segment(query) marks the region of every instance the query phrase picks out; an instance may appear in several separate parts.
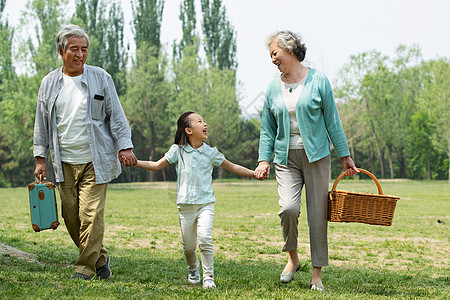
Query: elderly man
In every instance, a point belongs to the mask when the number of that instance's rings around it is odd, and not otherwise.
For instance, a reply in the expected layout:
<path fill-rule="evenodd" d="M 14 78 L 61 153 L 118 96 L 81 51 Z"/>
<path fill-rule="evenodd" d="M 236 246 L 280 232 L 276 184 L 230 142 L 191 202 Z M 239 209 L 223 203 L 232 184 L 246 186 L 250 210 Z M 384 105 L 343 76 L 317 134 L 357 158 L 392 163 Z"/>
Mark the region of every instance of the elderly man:
<path fill-rule="evenodd" d="M 62 214 L 68 231 L 72 239 L 79 249 L 79 256 L 74 266 L 75 273 L 72 277 L 88 280 L 95 276 L 104 280 L 111 276 L 109 254 L 103 246 L 104 228 L 104 212 L 107 184 L 121 174 L 119 158 L 128 166 L 136 164 L 136 158 L 132 151 L 131 131 L 120 102 L 111 76 L 101 68 L 90 66 L 85 64 L 88 53 L 89 35 L 78 25 L 65 25 L 56 35 L 56 45 L 64 65 L 44 77 L 39 90 L 34 132 L 34 155 L 37 160 L 34 176 L 46 180 L 46 156 L 49 149 L 62 204 Z"/>

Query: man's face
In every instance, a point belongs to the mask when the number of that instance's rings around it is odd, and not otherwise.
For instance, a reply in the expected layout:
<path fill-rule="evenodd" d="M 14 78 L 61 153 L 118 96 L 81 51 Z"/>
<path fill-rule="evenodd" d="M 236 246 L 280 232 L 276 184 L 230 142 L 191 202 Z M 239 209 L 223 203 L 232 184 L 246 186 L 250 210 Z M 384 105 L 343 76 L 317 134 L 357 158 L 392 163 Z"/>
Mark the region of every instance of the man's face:
<path fill-rule="evenodd" d="M 82 75 L 83 71 L 83 67 L 88 55 L 88 45 L 87 40 L 83 37 L 79 37 L 73 36 L 68 38 L 68 43 L 66 49 L 63 51 L 61 48 L 59 51 L 63 61 L 63 73 L 68 76 L 72 77 Z"/>

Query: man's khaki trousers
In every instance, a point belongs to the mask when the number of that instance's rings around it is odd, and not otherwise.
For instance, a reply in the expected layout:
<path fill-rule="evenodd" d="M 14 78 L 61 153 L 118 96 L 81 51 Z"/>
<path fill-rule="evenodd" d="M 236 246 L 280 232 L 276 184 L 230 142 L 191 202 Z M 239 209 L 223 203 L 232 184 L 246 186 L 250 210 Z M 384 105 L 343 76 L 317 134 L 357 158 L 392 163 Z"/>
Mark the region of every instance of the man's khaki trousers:
<path fill-rule="evenodd" d="M 74 165 L 66 163 L 62 163 L 63 167 L 64 182 L 58 183 L 62 206 L 62 214 L 67 229 L 73 241 L 79 249 L 79 257 L 74 266 L 74 271 L 92 277 L 95 273 L 96 269 L 106 264 L 108 255 L 107 250 L 103 247 L 104 227 L 104 212 L 106 197 L 107 183 L 103 184 L 96 184 L 94 168 L 92 163 Z"/>

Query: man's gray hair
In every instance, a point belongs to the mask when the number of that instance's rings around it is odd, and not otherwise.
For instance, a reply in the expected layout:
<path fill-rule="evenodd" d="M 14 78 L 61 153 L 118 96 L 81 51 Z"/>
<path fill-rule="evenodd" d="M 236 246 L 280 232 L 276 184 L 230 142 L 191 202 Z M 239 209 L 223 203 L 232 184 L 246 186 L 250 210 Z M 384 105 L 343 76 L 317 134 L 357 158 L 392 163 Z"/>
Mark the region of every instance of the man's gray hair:
<path fill-rule="evenodd" d="M 290 53 L 294 53 L 300 62 L 304 60 L 306 53 L 307 48 L 306 47 L 302 40 L 300 35 L 291 31 L 285 30 L 281 31 L 276 31 L 272 33 L 267 37 L 265 41 L 268 48 L 272 42 L 277 41 L 279 46 L 285 49 Z"/>
<path fill-rule="evenodd" d="M 56 36 L 56 45 L 58 53 L 60 48 L 65 52 L 65 50 L 67 46 L 69 37 L 84 37 L 87 42 L 88 47 L 89 45 L 89 36 L 85 30 L 81 27 L 77 25 L 72 24 L 68 24 L 63 26 L 62 27 Z"/>

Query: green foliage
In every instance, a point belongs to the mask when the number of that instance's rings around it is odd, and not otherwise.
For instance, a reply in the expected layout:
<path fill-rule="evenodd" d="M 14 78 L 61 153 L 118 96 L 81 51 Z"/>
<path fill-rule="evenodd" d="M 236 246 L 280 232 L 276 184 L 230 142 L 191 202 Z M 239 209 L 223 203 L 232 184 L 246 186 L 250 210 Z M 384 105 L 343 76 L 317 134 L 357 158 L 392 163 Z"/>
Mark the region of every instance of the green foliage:
<path fill-rule="evenodd" d="M 12 65 L 12 42 L 14 31 L 9 25 L 7 20 L 5 20 L 3 13 L 4 8 L 7 0 L 1 0 L 0 3 L 0 103 L 8 92 L 7 86 L 14 80 L 15 74 Z"/>
<path fill-rule="evenodd" d="M 34 118 L 36 107 L 36 97 L 35 92 L 39 86 L 40 80 L 36 77 L 31 77 L 21 76 L 8 88 L 11 88 L 6 99 L 0 103 L 0 161 L 2 164 L 2 169 L 3 177 L 14 186 L 18 186 L 23 185 L 31 181 L 34 168 L 33 149 L 33 140 Z"/>
<path fill-rule="evenodd" d="M 164 78 L 167 71 L 167 58 L 162 54 L 154 54 L 158 50 L 154 47 L 142 43 L 140 48 L 137 51 L 136 63 L 131 69 L 127 76 L 127 91 L 123 100 L 123 105 L 132 129 L 134 138 L 134 144 L 141 146 L 144 150 L 141 159 L 148 160 L 158 160 L 168 149 L 172 135 L 170 131 L 171 126 L 167 112 L 168 105 L 173 99 L 173 89 L 169 82 Z M 136 140 L 137 136 L 141 140 Z M 154 176 L 150 179 L 154 180 Z"/>
<path fill-rule="evenodd" d="M 450 62 L 448 58 L 439 58 L 441 59 L 432 60 L 422 63 L 423 73 L 423 82 L 424 88 L 420 91 L 419 98 L 419 107 L 428 113 L 431 121 L 437 129 L 433 134 L 432 138 L 434 147 L 447 152 L 450 156 L 450 151 L 449 147 L 450 143 L 450 103 L 449 99 L 450 91 Z"/>
<path fill-rule="evenodd" d="M 29 31 L 29 27 L 27 27 L 27 32 L 31 34 L 28 38 L 27 45 L 27 50 L 29 51 L 35 72 L 41 78 L 58 66 L 58 53 L 55 44 L 55 36 L 62 24 L 66 22 L 67 0 L 34 0 L 27 3 L 27 11 L 24 16 L 23 26 L 29 26 L 37 21 L 34 31 Z"/>
<path fill-rule="evenodd" d="M 123 95 L 126 89 L 125 68 L 128 57 L 124 44 L 124 15 L 120 3 L 112 2 L 109 6 L 109 11 L 106 1 L 92 0 L 77 0 L 75 13 L 72 18 L 71 22 L 80 26 L 86 29 L 89 35 L 90 39 L 89 53 L 87 63 L 92 65 L 99 66 L 106 70 L 113 78 L 119 96 Z"/>
<path fill-rule="evenodd" d="M 259 135 L 259 120 L 243 120 L 239 106 L 240 94 L 236 86 L 236 33 L 227 16 L 226 9 L 221 0 L 201 0 L 201 32 L 196 27 L 195 0 L 181 0 L 179 17 L 183 34 L 181 40 L 173 43 L 172 49 L 162 47 L 160 39 L 164 0 L 132 0 L 133 17 L 132 30 L 137 47 L 136 56 L 131 58 L 131 66 L 127 68 L 128 54 L 124 42 L 124 20 L 120 1 L 92 0 L 75 0 L 75 15 L 68 16 L 67 0 L 30 0 L 17 28 L 11 28 L 3 15 L 5 0 L 0 1 L 0 185 L 22 185 L 29 181 L 34 167 L 32 155 L 32 138 L 37 91 L 42 77 L 61 64 L 54 43 L 54 37 L 61 25 L 70 21 L 86 28 L 91 38 L 88 63 L 104 68 L 113 78 L 133 132 L 134 152 L 142 159 L 159 159 L 172 143 L 178 116 L 186 110 L 193 110 L 205 117 L 209 130 L 209 144 L 217 147 L 232 161 L 252 168 L 256 165 Z M 358 166 L 369 169 L 380 178 L 424 178 L 439 179 L 450 178 L 450 130 L 449 119 L 450 63 L 447 57 L 424 61 L 418 45 L 406 46 L 401 45 L 392 58 L 375 50 L 353 55 L 342 69 L 335 90 L 340 115 L 349 143 L 351 154 Z M 157 173 L 147 172 L 133 168 L 124 168 L 124 174 L 117 182 L 156 179 L 175 180 L 174 169 L 170 167 Z M 339 158 L 332 152 L 332 175 L 337 175 L 342 169 Z M 14 63 L 26 70 L 26 74 L 17 74 Z M 12 45 L 13 35 L 18 42 L 17 48 Z M 203 59 L 198 53 L 203 48 L 206 55 Z"/>
<path fill-rule="evenodd" d="M 195 31 L 196 27 L 196 18 L 195 5 L 194 0 L 183 0 L 180 4 L 180 13 L 179 18 L 182 22 L 182 38 L 180 42 L 180 50 L 182 51 L 185 46 L 192 45 L 194 44 L 194 39 L 197 35 Z"/>
<path fill-rule="evenodd" d="M 225 154 L 227 158 L 233 162 L 237 163 L 241 165 L 245 166 L 250 169 L 255 169 L 257 165 L 258 157 L 259 144 L 259 140 L 261 121 L 255 117 L 251 119 L 243 120 L 244 119 L 239 120 L 239 126 L 236 133 L 237 140 L 234 145 L 227 144 L 229 145 Z"/>
<path fill-rule="evenodd" d="M 172 117 L 172 124 L 173 132 L 175 132 L 176 121 L 180 114 L 188 110 L 192 110 L 201 115 L 202 115 L 208 125 L 208 143 L 213 146 L 218 147 L 227 157 L 227 152 L 241 146 L 238 141 L 242 141 L 239 136 L 241 132 L 239 130 L 241 113 L 237 99 L 234 83 L 234 72 L 231 70 L 222 70 L 205 64 L 198 56 L 196 52 L 197 46 L 193 45 L 184 47 L 182 56 L 179 61 L 175 61 L 173 67 L 175 75 L 174 81 L 176 86 L 176 98 L 174 102 L 170 103 L 168 108 Z"/>
<path fill-rule="evenodd" d="M 113 3 L 109 11 L 109 17 L 107 21 L 106 32 L 106 49 L 105 53 L 106 58 L 104 64 L 101 65 L 113 78 L 119 96 L 123 95 L 126 90 L 126 79 L 125 81 L 126 66 L 128 58 L 127 52 L 124 46 L 124 15 L 120 4 Z"/>
<path fill-rule="evenodd" d="M 159 53 L 161 46 L 160 36 L 162 19 L 165 0 L 133 0 L 132 3 L 134 20 L 133 21 L 133 31 L 137 50 L 142 46 L 145 47 L 150 46 L 155 48 L 154 55 L 160 54 Z"/>
<path fill-rule="evenodd" d="M 447 150 L 450 138 L 445 137 L 449 131 L 448 114 L 442 113 L 448 111 L 449 69 L 447 60 L 423 62 L 420 49 L 416 44 L 410 47 L 399 46 L 396 52 L 396 57 L 391 58 L 374 51 L 352 56 L 350 62 L 341 71 L 341 78 L 336 89 L 336 96 L 345 101 L 339 107 L 344 128 L 347 134 L 352 153 L 358 166 L 370 168 L 375 175 L 377 170 L 381 170 L 381 178 L 387 177 L 385 169 L 388 164 L 391 178 L 444 178 L 448 165 L 443 157 Z M 423 123 L 420 111 L 428 113 L 428 122 L 432 122 L 427 128 L 427 139 L 420 129 Z M 437 163 L 432 163 L 426 158 L 432 154 Z M 424 139 L 431 143 L 426 147 L 422 147 Z M 424 177 L 423 170 L 427 170 Z"/>
<path fill-rule="evenodd" d="M 89 35 L 90 42 L 87 63 L 93 65 L 103 67 L 110 59 L 108 56 L 107 49 L 106 32 L 109 26 L 106 11 L 106 5 L 103 1 L 95 0 L 79 0 L 76 4 L 76 11 L 71 22 L 85 28 Z M 120 41 L 115 41 L 118 46 Z"/>
<path fill-rule="evenodd" d="M 410 160 L 410 167 L 413 173 L 414 178 L 428 179 L 432 179 L 432 174 L 431 165 L 442 165 L 442 157 L 433 145 L 432 140 L 433 134 L 436 130 L 434 127 L 432 122 L 429 122 L 430 118 L 428 114 L 422 110 L 418 110 L 411 118 L 410 128 L 409 126 L 410 134 L 407 135 L 410 140 L 408 142 L 411 148 L 411 153 L 413 154 Z"/>
<path fill-rule="evenodd" d="M 236 70 L 237 66 L 236 55 L 236 34 L 231 23 L 227 18 L 226 9 L 222 4 L 222 0 L 213 0 L 212 3 L 208 0 L 201 0 L 202 18 L 202 25 L 203 31 L 206 41 L 204 48 L 208 58 L 209 64 L 220 69 Z"/>

